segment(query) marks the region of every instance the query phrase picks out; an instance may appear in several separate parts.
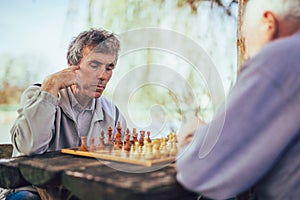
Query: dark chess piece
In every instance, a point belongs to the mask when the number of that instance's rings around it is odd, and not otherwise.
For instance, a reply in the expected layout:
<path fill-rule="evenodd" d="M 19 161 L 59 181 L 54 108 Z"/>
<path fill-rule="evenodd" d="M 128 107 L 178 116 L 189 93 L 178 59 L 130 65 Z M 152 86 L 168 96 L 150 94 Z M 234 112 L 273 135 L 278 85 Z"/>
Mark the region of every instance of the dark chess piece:
<path fill-rule="evenodd" d="M 112 129 L 110 126 L 108 129 L 108 145 L 113 145 L 112 138 Z"/>
<path fill-rule="evenodd" d="M 87 137 L 85 136 L 81 136 L 81 146 L 79 148 L 80 151 L 87 151 Z"/>
<path fill-rule="evenodd" d="M 130 139 L 130 134 L 126 134 L 125 143 L 124 150 L 126 151 L 130 151 L 131 146 Z"/>
<path fill-rule="evenodd" d="M 147 139 L 148 143 L 151 143 L 152 141 L 150 137 L 150 131 L 147 131 Z"/>
<path fill-rule="evenodd" d="M 145 131 L 140 131 L 140 139 L 139 140 L 140 146 L 143 146 L 144 144 Z"/>

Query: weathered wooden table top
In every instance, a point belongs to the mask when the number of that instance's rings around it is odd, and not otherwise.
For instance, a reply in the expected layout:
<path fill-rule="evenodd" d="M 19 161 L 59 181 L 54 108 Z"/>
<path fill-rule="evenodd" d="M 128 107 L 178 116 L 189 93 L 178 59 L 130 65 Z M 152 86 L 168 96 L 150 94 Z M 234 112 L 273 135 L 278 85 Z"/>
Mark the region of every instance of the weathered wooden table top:
<path fill-rule="evenodd" d="M 0 159 L 0 187 L 11 188 L 15 188 L 32 184 L 41 187 L 64 187 L 80 199 L 131 199 L 129 200 L 141 199 L 196 199 L 197 195 L 189 192 L 182 188 L 176 181 L 176 171 L 173 165 L 161 166 L 154 168 L 148 168 L 141 166 L 133 165 L 129 164 L 100 161 L 96 159 L 63 154 L 59 152 L 50 152 L 42 155 L 9 159 Z"/>

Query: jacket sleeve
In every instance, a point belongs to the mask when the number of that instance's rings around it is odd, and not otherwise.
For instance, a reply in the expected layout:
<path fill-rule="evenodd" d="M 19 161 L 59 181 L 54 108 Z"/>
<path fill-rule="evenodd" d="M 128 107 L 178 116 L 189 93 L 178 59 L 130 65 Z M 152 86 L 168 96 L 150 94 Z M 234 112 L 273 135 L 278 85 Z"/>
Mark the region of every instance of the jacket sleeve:
<path fill-rule="evenodd" d="M 177 180 L 186 188 L 213 199 L 225 199 L 230 198 L 250 188 L 271 169 L 298 134 L 300 121 L 298 114 L 300 113 L 299 99 L 300 99 L 298 75 L 289 75 L 288 82 L 284 73 L 281 80 L 270 78 L 268 74 L 261 72 L 259 73 L 250 71 L 243 76 L 229 97 L 226 105 L 216 116 L 212 122 L 196 130 L 193 140 L 180 151 L 177 157 L 176 166 L 178 171 L 177 176 Z"/>
<path fill-rule="evenodd" d="M 56 109 L 57 104 L 58 106 L 58 98 L 46 92 L 40 90 L 40 87 L 36 86 L 32 86 L 25 90 L 21 98 L 21 105 L 18 111 L 18 116 L 14 123 L 13 127 L 11 129 L 11 138 L 14 149 L 13 152 L 13 156 L 27 155 L 38 154 L 44 153 L 48 148 L 52 137 L 52 131 L 54 124 Z"/>

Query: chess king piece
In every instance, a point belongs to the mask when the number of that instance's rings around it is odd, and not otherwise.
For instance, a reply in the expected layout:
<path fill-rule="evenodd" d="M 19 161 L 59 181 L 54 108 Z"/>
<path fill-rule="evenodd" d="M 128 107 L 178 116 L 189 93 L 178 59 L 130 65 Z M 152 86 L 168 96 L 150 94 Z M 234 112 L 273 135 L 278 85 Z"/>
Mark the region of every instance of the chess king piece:
<path fill-rule="evenodd" d="M 80 151 L 87 151 L 87 137 L 85 136 L 81 136 L 81 146 L 79 148 Z"/>
<path fill-rule="evenodd" d="M 122 136 L 120 122 L 118 122 L 117 126 L 116 130 L 117 128 L 117 132 L 114 137 L 115 145 L 114 147 L 117 149 L 122 149 Z"/>
<path fill-rule="evenodd" d="M 116 130 L 117 128 L 117 132 L 114 137 L 115 142 L 116 142 L 118 138 L 122 138 L 122 136 L 120 122 L 118 122 L 117 126 Z"/>

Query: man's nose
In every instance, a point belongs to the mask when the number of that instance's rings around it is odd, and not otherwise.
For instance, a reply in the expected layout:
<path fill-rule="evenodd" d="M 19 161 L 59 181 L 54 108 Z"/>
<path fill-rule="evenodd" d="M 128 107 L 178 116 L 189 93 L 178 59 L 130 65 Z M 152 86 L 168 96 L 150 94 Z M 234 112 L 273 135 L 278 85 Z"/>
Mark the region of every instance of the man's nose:
<path fill-rule="evenodd" d="M 102 79 L 102 80 L 106 78 L 106 70 L 104 65 L 100 67 L 97 71 L 97 77 L 98 79 Z"/>

